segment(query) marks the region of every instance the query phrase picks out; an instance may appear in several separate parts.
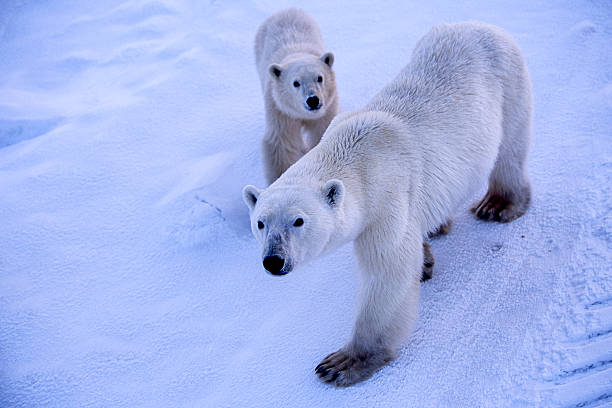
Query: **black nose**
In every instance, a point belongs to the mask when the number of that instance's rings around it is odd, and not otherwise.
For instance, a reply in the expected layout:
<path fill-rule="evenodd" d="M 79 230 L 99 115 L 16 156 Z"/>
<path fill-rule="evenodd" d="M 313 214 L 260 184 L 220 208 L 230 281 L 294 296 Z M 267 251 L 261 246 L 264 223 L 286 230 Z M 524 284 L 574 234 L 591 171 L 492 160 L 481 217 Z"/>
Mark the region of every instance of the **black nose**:
<path fill-rule="evenodd" d="M 264 268 L 274 275 L 280 275 L 285 274 L 280 272 L 283 267 L 285 262 L 284 259 L 278 256 L 274 255 L 275 256 L 266 256 L 263 260 L 263 264 Z"/>
<path fill-rule="evenodd" d="M 306 102 L 308 106 L 311 110 L 316 110 L 320 108 L 320 103 L 319 98 L 315 95 L 314 95 L 307 98 Z"/>

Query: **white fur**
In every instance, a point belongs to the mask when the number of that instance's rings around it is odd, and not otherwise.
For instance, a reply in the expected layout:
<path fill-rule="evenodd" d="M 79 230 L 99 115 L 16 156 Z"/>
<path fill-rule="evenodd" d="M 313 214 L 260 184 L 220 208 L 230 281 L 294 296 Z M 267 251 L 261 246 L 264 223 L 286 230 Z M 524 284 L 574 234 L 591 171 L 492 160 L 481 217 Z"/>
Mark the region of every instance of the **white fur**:
<path fill-rule="evenodd" d="M 305 12 L 298 9 L 286 9 L 275 14 L 264 21 L 256 34 L 255 45 L 256 63 L 264 96 L 266 120 L 266 129 L 262 144 L 265 175 L 270 184 L 306 152 L 317 144 L 325 130 L 338 111 L 338 104 L 334 74 L 332 67 L 334 60 L 333 54 L 325 52 L 321 31 L 316 21 Z M 321 106 L 318 110 L 309 110 L 306 102 L 309 96 L 315 96 L 319 99 Z M 307 140 L 302 137 L 302 130 L 306 132 Z M 293 85 L 296 80 L 300 87 Z M 322 77 L 322 82 L 318 82 L 318 77 Z"/>
<path fill-rule="evenodd" d="M 509 203 L 506 221 L 522 214 L 530 203 L 526 162 L 531 130 L 532 101 L 530 81 L 520 50 L 512 38 L 499 28 L 474 22 L 435 26 L 418 42 L 409 65 L 360 111 L 341 114 L 332 121 L 321 142 L 264 191 L 245 186 L 245 201 L 249 203 L 253 232 L 268 252 L 269 234 L 281 231 L 282 239 L 277 243 L 293 267 L 350 241 L 354 241 L 362 282 L 359 311 L 351 340 L 343 349 L 328 358 L 319 373 L 323 379 L 332 378 L 338 385 L 348 385 L 366 378 L 393 357 L 401 341 L 410 330 L 416 317 L 423 260 L 423 237 L 449 220 L 460 205 L 476 191 L 490 174 L 489 193 L 506 197 Z M 331 206 L 328 201 L 326 183 L 331 179 L 339 180 L 342 197 Z M 306 221 L 302 227 L 293 227 L 291 221 L 301 213 Z M 257 228 L 258 219 L 266 223 L 263 231 Z M 354 361 L 338 365 L 342 358 Z"/>

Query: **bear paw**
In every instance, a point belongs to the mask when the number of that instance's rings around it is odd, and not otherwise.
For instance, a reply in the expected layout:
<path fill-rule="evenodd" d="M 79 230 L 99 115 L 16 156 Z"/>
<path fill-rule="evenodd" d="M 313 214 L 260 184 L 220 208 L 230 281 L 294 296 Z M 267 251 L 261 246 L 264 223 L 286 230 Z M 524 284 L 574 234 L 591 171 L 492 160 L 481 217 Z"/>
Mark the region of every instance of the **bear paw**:
<path fill-rule="evenodd" d="M 333 384 L 337 386 L 349 386 L 369 378 L 373 373 L 393 359 L 391 353 L 387 352 L 351 354 L 342 349 L 327 356 L 315 369 L 316 373 L 322 381 Z"/>
<path fill-rule="evenodd" d="M 518 218 L 524 214 L 529 204 L 529 195 L 527 194 L 525 199 L 521 200 L 518 202 L 514 202 L 497 193 L 487 192 L 483 199 L 475 203 L 471 208 L 471 210 L 477 217 L 486 221 L 496 221 L 502 223 L 506 223 Z"/>

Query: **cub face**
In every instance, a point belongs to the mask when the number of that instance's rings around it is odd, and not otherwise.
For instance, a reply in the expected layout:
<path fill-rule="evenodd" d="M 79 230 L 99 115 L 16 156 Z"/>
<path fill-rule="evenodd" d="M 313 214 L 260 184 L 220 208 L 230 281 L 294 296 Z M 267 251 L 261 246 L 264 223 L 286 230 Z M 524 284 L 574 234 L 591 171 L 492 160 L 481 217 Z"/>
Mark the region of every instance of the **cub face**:
<path fill-rule="evenodd" d="M 266 190 L 260 190 L 248 184 L 243 190 L 243 199 L 249 208 L 252 232 L 262 247 L 262 260 L 264 268 L 273 275 L 284 275 L 321 254 L 325 249 L 335 228 L 335 214 L 343 199 L 344 187 L 341 181 L 332 179 L 319 189 L 291 186 L 270 187 Z"/>
<path fill-rule="evenodd" d="M 309 120 L 321 118 L 325 113 L 327 108 L 333 101 L 335 97 L 335 77 L 332 67 L 334 59 L 333 53 L 325 53 L 319 58 L 309 55 L 290 61 L 283 65 L 274 64 L 270 65 L 269 69 L 272 96 L 278 108 L 284 113 L 294 118 Z"/>

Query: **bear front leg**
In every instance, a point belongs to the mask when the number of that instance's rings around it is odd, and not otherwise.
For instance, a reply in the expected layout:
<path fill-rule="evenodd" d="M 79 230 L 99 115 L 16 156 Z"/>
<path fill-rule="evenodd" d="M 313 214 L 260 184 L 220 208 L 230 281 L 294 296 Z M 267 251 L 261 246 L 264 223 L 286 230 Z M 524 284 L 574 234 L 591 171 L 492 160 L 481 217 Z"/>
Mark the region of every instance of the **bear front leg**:
<path fill-rule="evenodd" d="M 395 358 L 399 344 L 412 327 L 418 311 L 418 301 L 423 263 L 423 239 L 416 236 L 394 247 L 384 247 L 384 243 L 374 241 L 384 235 L 373 234 L 358 239 L 355 246 L 362 272 L 362 285 L 360 297 L 360 309 L 351 341 L 341 349 L 327 356 L 315 369 L 320 379 L 338 386 L 348 386 L 369 378 L 379 369 Z"/>
<path fill-rule="evenodd" d="M 301 136 L 300 124 L 298 122 L 286 117 L 279 112 L 276 112 L 273 118 L 268 118 L 265 135 L 262 142 L 262 150 L 265 176 L 268 184 L 271 184 L 277 179 L 294 163 L 305 154 L 306 148 Z"/>
<path fill-rule="evenodd" d="M 324 116 L 318 119 L 309 121 L 304 121 L 304 128 L 306 132 L 306 146 L 308 150 L 314 148 L 321 140 L 322 136 L 327 129 L 332 120 L 336 116 L 338 109 L 337 102 L 334 101 L 333 105 L 327 108 L 327 110 Z"/>

